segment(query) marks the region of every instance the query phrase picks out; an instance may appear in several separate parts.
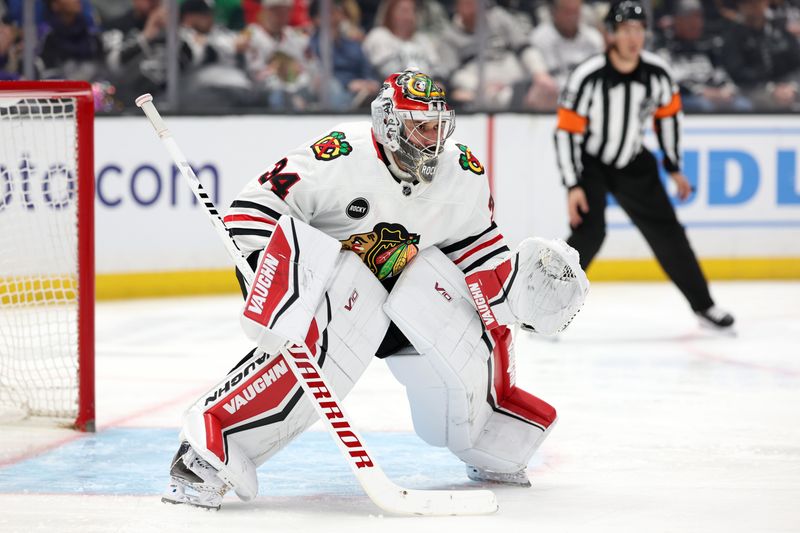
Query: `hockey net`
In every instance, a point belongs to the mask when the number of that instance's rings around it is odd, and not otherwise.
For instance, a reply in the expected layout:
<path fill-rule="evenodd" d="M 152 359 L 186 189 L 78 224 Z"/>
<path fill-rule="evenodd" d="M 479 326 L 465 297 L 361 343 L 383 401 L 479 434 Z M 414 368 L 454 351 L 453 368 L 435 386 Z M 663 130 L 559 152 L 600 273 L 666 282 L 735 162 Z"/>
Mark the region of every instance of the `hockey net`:
<path fill-rule="evenodd" d="M 0 424 L 18 419 L 44 417 L 89 431 L 94 430 L 94 377 L 93 136 L 93 100 L 90 85 L 82 82 L 17 82 L 0 84 L 0 260 Z"/>

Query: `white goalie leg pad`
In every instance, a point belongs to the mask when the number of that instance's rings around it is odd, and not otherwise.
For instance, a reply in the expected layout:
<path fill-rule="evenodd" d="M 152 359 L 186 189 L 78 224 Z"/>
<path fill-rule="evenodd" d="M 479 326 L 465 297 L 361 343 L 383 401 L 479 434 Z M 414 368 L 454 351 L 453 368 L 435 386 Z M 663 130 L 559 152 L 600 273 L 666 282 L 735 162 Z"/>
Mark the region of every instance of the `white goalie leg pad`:
<path fill-rule="evenodd" d="M 536 429 L 531 429 L 531 426 L 502 414 L 492 412 L 482 431 L 476 439 L 471 448 L 456 452 L 457 456 L 467 464 L 477 466 L 490 471 L 502 473 L 515 473 L 525 468 L 536 451 L 555 425 L 556 419 L 551 423 L 546 430 Z"/>
<path fill-rule="evenodd" d="M 243 500 L 256 495 L 255 468 L 266 461 L 317 420 L 317 415 L 282 356 L 257 352 L 196 402 L 185 415 L 183 434 L 198 454 L 219 470 L 219 476 L 229 483 Z M 382 285 L 353 252 L 344 251 L 322 300 L 310 324 L 305 342 L 321 366 L 327 381 L 339 398 L 344 398 L 370 363 L 388 328 L 389 320 L 382 310 L 387 294 Z"/>
<path fill-rule="evenodd" d="M 331 356 L 331 364 L 338 368 L 344 377 L 348 380 L 347 393 L 371 362 L 387 331 L 390 320 L 383 310 L 383 306 L 388 296 L 387 291 L 376 277 L 353 251 L 342 251 L 335 275 L 327 287 L 326 313 L 330 316 L 327 331 Z"/>
<path fill-rule="evenodd" d="M 504 407 L 502 376 L 495 376 L 496 370 L 502 374 L 507 368 L 500 369 L 493 353 L 496 341 L 485 331 L 475 310 L 462 272 L 439 249 L 429 248 L 419 254 L 403 272 L 384 307 L 386 313 L 412 343 L 417 352 L 405 351 L 388 357 L 386 361 L 396 378 L 406 386 L 415 430 L 422 439 L 432 445 L 446 446 L 457 456 L 468 463 L 499 472 L 515 472 L 526 466 L 549 424 L 532 422 Z M 512 392 L 524 392 L 514 388 Z M 534 397 L 527 396 L 547 405 Z"/>
<path fill-rule="evenodd" d="M 489 402 L 493 411 L 485 427 L 473 444 L 472 448 L 457 455 L 467 463 L 489 471 L 503 473 L 514 473 L 525 466 L 557 422 L 557 414 L 555 409 L 545 401 L 515 386 L 514 356 L 510 330 L 506 328 L 496 328 L 489 333 L 492 346 L 492 356 L 488 359 L 492 381 L 489 387 Z"/>
<path fill-rule="evenodd" d="M 406 386 L 415 430 L 420 437 L 431 445 L 449 447 L 452 451 L 468 447 L 472 439 L 470 433 L 485 424 L 490 414 L 486 401 L 487 374 L 486 363 L 490 353 L 481 338 L 482 330 L 480 320 L 469 302 L 462 272 L 437 248 L 425 249 L 405 268 L 384 307 L 386 313 L 411 342 L 416 351 L 409 350 L 386 358 L 387 364 L 397 379 Z"/>

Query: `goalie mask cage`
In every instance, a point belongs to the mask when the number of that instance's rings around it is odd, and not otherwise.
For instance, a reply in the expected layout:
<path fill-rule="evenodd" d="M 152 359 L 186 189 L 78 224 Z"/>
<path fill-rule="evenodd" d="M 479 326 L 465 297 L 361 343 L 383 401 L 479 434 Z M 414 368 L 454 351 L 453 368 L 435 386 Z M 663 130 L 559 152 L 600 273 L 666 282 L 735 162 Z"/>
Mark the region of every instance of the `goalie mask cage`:
<path fill-rule="evenodd" d="M 94 431 L 94 297 L 93 208 L 94 202 L 93 137 L 94 105 L 91 86 L 86 82 L 45 81 L 41 82 L 0 82 L 0 423 L 30 417 L 46 417 L 84 431 Z"/>

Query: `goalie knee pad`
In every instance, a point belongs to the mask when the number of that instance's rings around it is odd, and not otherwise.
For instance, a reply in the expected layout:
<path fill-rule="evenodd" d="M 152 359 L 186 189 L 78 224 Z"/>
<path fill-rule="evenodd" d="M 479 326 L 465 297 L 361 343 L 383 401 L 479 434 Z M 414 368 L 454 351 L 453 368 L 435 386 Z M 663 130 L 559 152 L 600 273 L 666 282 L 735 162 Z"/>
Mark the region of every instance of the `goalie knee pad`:
<path fill-rule="evenodd" d="M 246 500 L 258 494 L 255 469 L 315 422 L 317 415 L 282 355 L 273 355 L 257 351 L 251 358 L 235 368 L 228 376 L 197 401 L 184 415 L 183 434 L 199 455 L 219 471 L 219 476 L 231 485 L 239 497 Z M 389 319 L 382 311 L 387 291 L 353 252 L 343 252 L 336 271 L 323 296 L 305 338 L 305 343 L 325 373 L 326 381 L 340 398 L 345 397 L 371 361 L 388 327 Z"/>
<path fill-rule="evenodd" d="M 429 248 L 420 253 L 401 275 L 384 307 L 387 314 L 408 338 L 416 350 L 402 352 L 385 359 L 396 378 L 406 386 L 415 430 L 422 439 L 432 445 L 446 446 L 458 457 L 469 464 L 499 472 L 515 472 L 525 467 L 556 417 L 555 410 L 546 403 L 514 386 L 512 373 L 513 355 L 510 350 L 510 332 L 504 327 L 490 333 L 486 331 L 474 307 L 462 272 L 439 249 Z"/>

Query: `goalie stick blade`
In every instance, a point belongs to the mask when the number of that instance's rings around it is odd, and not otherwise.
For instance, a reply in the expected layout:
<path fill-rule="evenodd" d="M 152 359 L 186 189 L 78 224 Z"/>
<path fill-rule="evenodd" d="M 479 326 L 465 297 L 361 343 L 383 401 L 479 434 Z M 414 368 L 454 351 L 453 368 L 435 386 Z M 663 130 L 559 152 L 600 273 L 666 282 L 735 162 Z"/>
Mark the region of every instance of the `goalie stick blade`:
<path fill-rule="evenodd" d="M 400 487 L 390 480 L 379 466 L 354 427 L 332 388 L 326 385 L 322 389 L 319 384 L 325 382 L 324 374 L 308 347 L 302 344 L 282 348 L 281 353 L 337 445 L 367 495 L 379 507 L 390 514 L 439 516 L 487 514 L 495 512 L 498 508 L 495 496 L 492 492 L 485 490 L 452 491 L 407 489 Z M 314 389 L 310 388 L 313 381 Z"/>
<path fill-rule="evenodd" d="M 380 469 L 376 469 L 365 472 L 356 472 L 357 477 L 371 477 L 369 481 L 360 478 L 362 486 L 374 503 L 386 512 L 399 515 L 443 516 L 459 515 L 481 515 L 495 513 L 498 509 L 498 504 L 494 493 L 487 490 L 461 490 L 457 491 L 404 489 L 388 479 Z"/>

